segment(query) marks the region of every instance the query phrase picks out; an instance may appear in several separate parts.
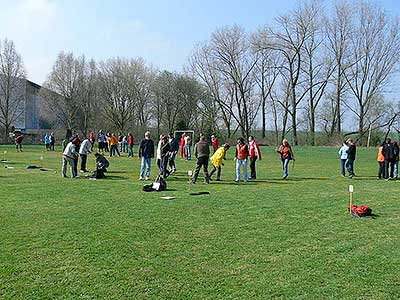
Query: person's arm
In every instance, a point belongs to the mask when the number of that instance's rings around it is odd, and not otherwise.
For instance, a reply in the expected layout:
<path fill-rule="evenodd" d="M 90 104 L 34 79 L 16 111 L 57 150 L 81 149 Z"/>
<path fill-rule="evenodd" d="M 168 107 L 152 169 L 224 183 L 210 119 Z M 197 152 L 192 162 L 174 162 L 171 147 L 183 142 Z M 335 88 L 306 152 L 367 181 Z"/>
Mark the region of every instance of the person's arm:
<path fill-rule="evenodd" d="M 263 160 L 262 159 L 260 148 L 258 144 L 256 143 L 255 145 L 256 155 L 259 160 Z"/>
<path fill-rule="evenodd" d="M 198 157 L 198 144 L 196 144 L 195 147 L 195 153 L 194 154 L 197 159 Z"/>
<path fill-rule="evenodd" d="M 289 148 L 290 154 L 293 160 L 295 160 L 295 156 L 291 146 Z"/>

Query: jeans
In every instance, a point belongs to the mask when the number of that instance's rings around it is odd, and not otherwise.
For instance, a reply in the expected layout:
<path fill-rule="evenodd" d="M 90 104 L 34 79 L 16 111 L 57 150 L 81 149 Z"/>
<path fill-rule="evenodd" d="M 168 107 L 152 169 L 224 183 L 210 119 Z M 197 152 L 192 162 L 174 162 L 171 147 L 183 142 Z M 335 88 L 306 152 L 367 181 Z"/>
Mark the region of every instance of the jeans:
<path fill-rule="evenodd" d="M 191 146 L 189 145 L 185 145 L 186 157 L 187 160 L 191 160 Z"/>
<path fill-rule="evenodd" d="M 290 160 L 290 158 L 285 158 L 283 159 L 283 158 L 281 159 L 282 163 L 283 175 L 284 178 L 288 177 L 288 168 Z"/>
<path fill-rule="evenodd" d="M 256 165 L 257 157 L 250 157 L 250 178 L 252 179 L 256 179 Z"/>
<path fill-rule="evenodd" d="M 213 168 L 209 174 L 209 177 L 210 179 L 217 170 L 217 180 L 219 181 L 221 177 L 221 166 L 217 167 L 216 168 L 213 164 Z"/>
<path fill-rule="evenodd" d="M 241 166 L 243 166 L 244 171 L 243 178 L 244 176 L 244 180 L 246 183 L 248 179 L 247 164 L 247 159 L 237 159 L 236 162 L 236 181 L 240 181 L 241 174 L 240 173 Z"/>
<path fill-rule="evenodd" d="M 354 176 L 354 160 L 350 159 L 347 159 L 346 163 L 346 167 L 349 173 L 349 176 Z"/>
<path fill-rule="evenodd" d="M 169 164 L 171 171 L 175 172 L 176 170 L 176 166 L 175 161 L 177 153 L 177 151 L 174 151 L 170 157 L 169 160 Z"/>
<path fill-rule="evenodd" d="M 394 177 L 397 178 L 398 178 L 398 171 L 399 161 L 397 161 L 399 160 L 395 161 L 394 166 Z"/>
<path fill-rule="evenodd" d="M 345 171 L 346 167 L 345 167 L 347 159 L 341 159 L 341 172 L 342 176 L 345 176 Z"/>
<path fill-rule="evenodd" d="M 151 158 L 148 158 L 142 157 L 141 162 L 140 177 L 143 177 L 145 175 L 146 177 L 150 177 L 151 162 Z"/>
<path fill-rule="evenodd" d="M 198 158 L 196 167 L 192 178 L 192 182 L 195 183 L 197 180 L 201 167 L 203 167 L 204 173 L 204 179 L 207 184 L 209 182 L 208 173 L 208 163 L 209 157 L 207 156 L 205 156 L 203 157 Z"/>
<path fill-rule="evenodd" d="M 394 169 L 395 163 L 396 162 L 392 161 L 385 160 L 385 174 L 384 178 L 387 179 L 390 177 L 391 178 L 395 177 L 394 176 Z"/>
<path fill-rule="evenodd" d="M 130 145 L 129 146 L 129 150 L 128 157 L 133 157 L 134 155 L 134 147 L 133 149 L 134 145 L 132 144 Z"/>
<path fill-rule="evenodd" d="M 69 164 L 71 169 L 71 177 L 73 178 L 77 176 L 77 173 L 75 167 L 75 161 L 77 161 L 77 160 L 67 157 L 63 157 L 62 173 L 63 177 L 67 177 L 66 176 L 67 165 Z"/>

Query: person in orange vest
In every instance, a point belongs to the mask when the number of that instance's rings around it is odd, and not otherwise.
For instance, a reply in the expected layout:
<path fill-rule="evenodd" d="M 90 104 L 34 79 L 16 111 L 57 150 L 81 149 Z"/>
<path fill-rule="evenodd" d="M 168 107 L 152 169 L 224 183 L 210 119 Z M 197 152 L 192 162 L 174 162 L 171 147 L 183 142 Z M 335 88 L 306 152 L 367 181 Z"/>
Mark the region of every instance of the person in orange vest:
<path fill-rule="evenodd" d="M 278 147 L 277 152 L 278 153 L 281 155 L 282 166 L 283 172 L 283 179 L 287 179 L 288 175 L 288 167 L 290 160 L 295 160 L 294 154 L 290 145 L 287 139 L 283 139 L 282 144 Z"/>
<path fill-rule="evenodd" d="M 109 136 L 110 152 L 110 157 L 117 155 L 114 153 L 117 153 L 119 157 L 120 155 L 120 153 L 118 149 L 118 139 L 114 133 L 111 133 L 110 138 Z"/>
<path fill-rule="evenodd" d="M 378 149 L 377 161 L 379 165 L 378 174 L 378 179 L 380 179 L 384 178 L 385 174 L 385 158 L 383 154 L 383 145 L 385 144 L 382 144 Z"/>
<path fill-rule="evenodd" d="M 236 177 L 235 182 L 240 182 L 241 174 L 240 170 L 243 165 L 244 175 L 243 173 L 244 182 L 247 182 L 248 180 L 247 159 L 249 154 L 248 147 L 243 138 L 239 138 L 237 141 L 235 158 L 236 162 Z"/>

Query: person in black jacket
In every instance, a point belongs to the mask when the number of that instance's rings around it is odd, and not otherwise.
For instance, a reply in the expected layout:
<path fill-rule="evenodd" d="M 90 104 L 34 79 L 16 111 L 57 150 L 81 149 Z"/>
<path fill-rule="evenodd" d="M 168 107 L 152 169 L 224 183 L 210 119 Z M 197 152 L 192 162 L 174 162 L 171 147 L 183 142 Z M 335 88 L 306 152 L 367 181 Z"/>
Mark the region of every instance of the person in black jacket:
<path fill-rule="evenodd" d="M 391 142 L 391 138 L 387 138 L 383 147 L 382 153 L 385 158 L 384 174 L 384 178 L 386 179 L 393 178 L 394 176 L 395 155 L 394 150 L 394 146 Z"/>
<path fill-rule="evenodd" d="M 150 176 L 151 164 L 151 160 L 154 156 L 154 143 L 152 139 L 150 137 L 150 132 L 146 132 L 144 138 L 140 143 L 138 151 L 139 155 L 139 158 L 141 158 L 141 167 L 139 180 L 145 180 L 143 179 L 149 180 Z M 145 167 L 146 169 L 146 174 L 145 171 Z"/>
<path fill-rule="evenodd" d="M 172 133 L 170 133 L 169 136 L 170 151 L 171 151 L 169 159 L 170 174 L 176 172 L 176 166 L 175 162 L 176 156 L 179 150 L 180 144 L 179 146 L 179 141 L 176 137 L 175 139 Z"/>
<path fill-rule="evenodd" d="M 161 147 L 161 152 L 160 173 L 164 179 L 169 176 L 170 173 L 167 168 L 169 159 L 171 155 L 171 149 L 169 141 L 168 143 L 168 138 L 167 136 L 163 136 L 162 138 Z"/>
<path fill-rule="evenodd" d="M 356 158 L 356 147 L 355 143 L 352 139 L 348 139 L 347 142 L 346 142 L 349 147 L 349 149 L 347 151 L 348 156 L 347 159 L 346 163 L 346 167 L 349 173 L 349 178 L 353 178 L 354 174 L 354 162 Z"/>
<path fill-rule="evenodd" d="M 394 178 L 398 178 L 398 173 L 399 157 L 399 153 L 400 151 L 399 146 L 397 141 L 393 141 L 393 145 L 394 161 Z"/>

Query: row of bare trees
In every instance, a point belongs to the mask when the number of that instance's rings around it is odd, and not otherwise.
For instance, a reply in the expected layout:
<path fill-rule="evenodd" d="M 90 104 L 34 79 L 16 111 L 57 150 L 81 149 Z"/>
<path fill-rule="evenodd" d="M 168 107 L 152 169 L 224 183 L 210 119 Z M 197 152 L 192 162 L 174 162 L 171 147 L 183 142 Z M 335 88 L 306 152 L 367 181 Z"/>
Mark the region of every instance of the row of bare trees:
<path fill-rule="evenodd" d="M 357 122 L 356 132 L 363 138 L 368 130 L 386 126 L 393 117 L 398 115 L 397 107 L 385 99 L 390 84 L 398 66 L 400 55 L 400 36 L 398 19 L 390 16 L 378 5 L 367 2 L 354 2 L 340 1 L 329 7 L 323 6 L 320 1 L 303 1 L 292 11 L 278 17 L 273 24 L 267 25 L 252 33 L 248 33 L 241 27 L 236 25 L 216 30 L 207 41 L 200 44 L 194 49 L 188 63 L 190 71 L 205 85 L 217 109 L 220 122 L 224 124 L 229 134 L 240 128 L 242 135 L 247 135 L 256 124 L 261 124 L 263 138 L 268 127 L 274 129 L 276 142 L 290 131 L 294 144 L 298 144 L 298 128 L 309 131 L 309 143 L 314 146 L 316 138 L 315 134 L 317 130 L 323 130 L 329 138 L 342 132 L 345 113 Z"/>

